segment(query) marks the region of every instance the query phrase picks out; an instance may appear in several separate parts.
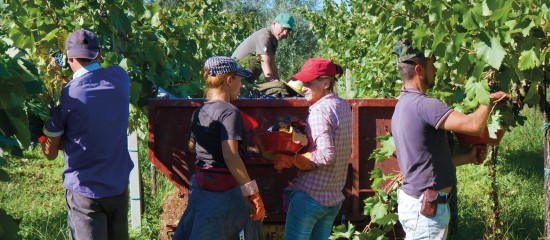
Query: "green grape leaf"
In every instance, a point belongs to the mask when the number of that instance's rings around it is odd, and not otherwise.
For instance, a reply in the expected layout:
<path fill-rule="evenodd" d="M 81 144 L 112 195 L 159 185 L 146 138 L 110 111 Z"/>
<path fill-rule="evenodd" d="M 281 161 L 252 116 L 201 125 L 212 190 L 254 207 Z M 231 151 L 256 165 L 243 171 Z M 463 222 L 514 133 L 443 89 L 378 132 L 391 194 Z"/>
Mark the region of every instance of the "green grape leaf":
<path fill-rule="evenodd" d="M 0 63 L 0 81 L 7 79 L 12 77 L 12 74 L 10 73 L 6 67 L 6 65 L 5 67 L 1 61 Z"/>
<path fill-rule="evenodd" d="M 394 213 L 390 212 L 389 211 L 386 215 L 376 220 L 376 224 L 377 223 L 381 225 L 390 225 L 392 226 L 396 224 L 398 220 L 398 215 Z"/>
<path fill-rule="evenodd" d="M 500 37 L 491 37 L 489 42 L 485 41 L 481 37 L 480 40 L 476 45 L 478 57 L 482 59 L 494 68 L 499 69 L 506 54 L 505 50 L 502 46 L 500 42 Z"/>
<path fill-rule="evenodd" d="M 516 118 L 515 116 L 510 109 L 512 107 L 506 107 L 509 109 L 504 109 L 500 112 L 501 116 L 500 118 L 501 122 L 502 123 L 506 125 L 514 126 L 516 122 Z"/>
<path fill-rule="evenodd" d="M 389 134 L 386 135 L 381 137 L 377 137 L 376 141 L 380 142 L 381 146 L 380 148 L 375 149 L 373 153 L 369 156 L 369 158 L 373 158 L 375 159 L 377 163 L 385 161 L 386 159 L 392 155 L 395 151 L 395 145 L 393 141 L 393 137 Z"/>
<path fill-rule="evenodd" d="M 143 15 L 145 11 L 145 7 L 142 1 L 140 0 L 130 0 L 131 6 L 132 6 L 134 11 L 137 16 L 141 16 Z"/>
<path fill-rule="evenodd" d="M 46 41 L 45 42 L 52 40 L 60 29 L 61 28 L 55 28 L 54 30 L 50 31 L 43 39 L 42 37 L 42 41 Z"/>
<path fill-rule="evenodd" d="M 383 178 L 374 178 L 372 184 L 371 183 L 371 188 L 375 190 L 380 188 L 382 186 Z"/>
<path fill-rule="evenodd" d="M 472 112 L 473 109 L 474 111 L 477 106 L 478 108 L 479 102 L 478 103 L 477 99 L 471 99 L 465 98 L 467 99 L 464 99 L 462 104 L 463 104 L 462 112 L 464 113 L 468 113 Z"/>
<path fill-rule="evenodd" d="M 543 26 L 543 31 L 547 33 L 550 33 L 550 10 L 546 10 L 545 18 L 546 20 L 545 24 Z"/>
<path fill-rule="evenodd" d="M 142 84 L 139 82 L 135 81 L 131 81 L 130 84 L 130 102 L 135 103 L 137 103 L 140 99 L 142 88 Z"/>
<path fill-rule="evenodd" d="M 349 222 L 347 227 L 343 224 L 338 225 L 333 228 L 333 232 L 330 238 L 328 239 L 334 240 L 342 238 L 349 239 L 352 237 L 355 231 L 355 226 Z"/>
<path fill-rule="evenodd" d="M 534 68 L 540 66 L 541 62 L 537 56 L 533 49 L 532 49 L 528 51 L 523 51 L 522 50 L 521 55 L 519 58 L 518 66 L 520 70 L 525 70 Z"/>
<path fill-rule="evenodd" d="M 377 168 L 373 169 L 369 174 L 370 174 L 370 179 L 381 178 L 383 177 L 383 173 L 381 169 Z"/>
<path fill-rule="evenodd" d="M 492 8 L 493 11 L 491 17 L 488 19 L 492 21 L 505 20 L 508 15 L 508 13 L 512 10 L 512 6 L 513 1 L 505 1 L 505 2 L 504 6 L 501 6 L 496 8 Z M 498 1 L 489 1 L 489 3 L 493 2 L 494 3 Z"/>
<path fill-rule="evenodd" d="M 364 239 L 369 240 L 386 240 L 390 238 L 385 237 L 386 231 L 383 231 L 382 229 L 374 228 L 373 228 L 368 231 L 368 232 L 363 234 L 364 236 L 365 234 Z"/>
<path fill-rule="evenodd" d="M 512 80 L 513 80 L 513 77 L 516 76 L 512 68 L 507 67 L 503 69 L 503 70 L 496 73 L 494 78 L 499 80 L 500 82 L 500 87 L 505 90 L 508 89 L 510 89 Z"/>
<path fill-rule="evenodd" d="M 28 95 L 32 95 L 37 94 L 43 91 L 43 82 L 39 81 L 24 81 L 23 84 Z"/>
<path fill-rule="evenodd" d="M 435 34 L 432 46 L 432 49 L 436 49 L 436 48 L 448 34 L 448 33 L 445 32 L 444 25 L 444 24 L 439 23 L 441 24 L 438 24 L 434 33 Z"/>
<path fill-rule="evenodd" d="M 33 35 L 29 30 L 27 34 L 21 31 L 23 30 L 16 27 L 9 30 L 9 39 L 10 37 L 12 41 L 13 39 L 13 45 L 18 48 L 25 49 L 29 48 L 28 49 L 32 48 L 35 42 Z"/>
<path fill-rule="evenodd" d="M 127 59 L 129 58 L 125 58 L 121 60 L 119 64 L 119 66 L 123 68 L 128 71 L 130 71 L 130 69 L 128 65 L 132 66 L 131 65 L 131 60 Z"/>
<path fill-rule="evenodd" d="M 496 132 L 500 129 L 501 129 L 500 122 L 501 115 L 500 114 L 500 110 L 495 110 L 495 111 L 491 117 L 488 124 L 487 123 L 488 134 L 489 132 L 489 137 L 495 139 L 497 138 Z"/>
<path fill-rule="evenodd" d="M 537 91 L 537 86 L 533 84 L 532 84 L 527 92 L 523 101 L 530 106 L 533 106 L 539 103 L 540 99 L 540 96 Z"/>
<path fill-rule="evenodd" d="M 103 61 L 101 64 L 102 67 L 109 67 L 118 63 L 118 55 L 114 52 L 106 52 L 108 53 L 103 54 Z"/>
<path fill-rule="evenodd" d="M 0 156 L 0 166 L 7 164 L 7 163 L 6 159 Z"/>
<path fill-rule="evenodd" d="M 161 24 L 161 22 L 159 18 L 160 12 L 156 12 L 158 13 L 155 13 L 151 19 L 151 26 L 154 27 L 159 27 Z"/>
<path fill-rule="evenodd" d="M 14 81 L 10 83 L 4 85 L 4 87 L 0 88 L 0 96 L 3 96 L 0 99 L 0 109 L 7 109 L 17 107 L 21 107 L 24 102 L 26 94 L 25 89 L 24 82 L 17 79 L 19 81 Z"/>
<path fill-rule="evenodd" d="M 130 20 L 129 20 L 127 15 L 124 13 L 123 9 L 120 8 L 114 4 L 112 4 L 109 8 L 109 15 L 111 19 L 111 21 L 115 28 L 117 30 L 124 35 L 131 33 L 131 25 Z"/>
<path fill-rule="evenodd" d="M 461 58 L 455 66 L 457 71 L 457 74 L 464 76 L 466 76 L 471 65 L 470 58 L 469 60 L 468 54 L 462 54 Z"/>
<path fill-rule="evenodd" d="M 480 103 L 485 105 L 489 105 L 490 104 L 489 89 L 487 82 L 483 80 L 477 82 L 474 78 L 470 78 L 466 83 L 465 87 L 467 96 L 470 99 L 475 99 Z"/>
<path fill-rule="evenodd" d="M 27 148 L 30 143 L 30 131 L 28 125 L 28 119 L 23 109 L 15 107 L 17 108 L 4 109 L 14 130 L 15 128 L 15 135 L 23 148 Z"/>
<path fill-rule="evenodd" d="M 477 4 L 477 5 L 467 11 L 462 17 L 462 21 L 461 25 L 468 30 L 474 30 L 479 28 L 480 24 L 480 22 L 483 18 L 482 13 L 483 15 L 483 10 L 482 5 Z"/>
<path fill-rule="evenodd" d="M 381 202 L 377 202 L 373 207 L 370 212 L 370 216 L 374 219 L 377 220 L 383 218 L 388 212 L 387 206 L 383 203 Z"/>
<path fill-rule="evenodd" d="M 36 78 L 33 76 L 39 76 L 39 71 L 33 63 L 25 59 L 19 58 L 17 61 L 26 74 L 22 74 L 26 76 L 26 80 L 30 80 Z"/>
<path fill-rule="evenodd" d="M 482 59 L 476 59 L 475 65 L 471 74 L 470 78 L 479 79 L 480 79 L 483 73 L 485 68 L 486 68 L 486 62 Z"/>
<path fill-rule="evenodd" d="M 529 22 L 527 26 L 523 28 L 521 32 L 522 32 L 523 36 L 523 37 L 527 37 L 529 34 L 531 29 L 536 26 L 535 22 L 530 20 L 529 21 Z"/>
<path fill-rule="evenodd" d="M 489 7 L 486 0 L 484 0 L 482 4 L 482 16 L 488 17 L 486 16 L 491 16 L 493 12 L 492 11 Z"/>

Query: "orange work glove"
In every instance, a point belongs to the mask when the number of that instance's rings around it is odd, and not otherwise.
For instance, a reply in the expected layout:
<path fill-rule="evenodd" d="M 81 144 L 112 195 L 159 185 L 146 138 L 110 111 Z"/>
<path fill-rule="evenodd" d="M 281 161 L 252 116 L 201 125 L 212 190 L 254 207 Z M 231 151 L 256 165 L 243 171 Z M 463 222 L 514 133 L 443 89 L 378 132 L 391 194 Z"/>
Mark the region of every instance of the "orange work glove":
<path fill-rule="evenodd" d="M 279 173 L 282 169 L 287 168 L 295 167 L 303 171 L 308 171 L 313 169 L 313 166 L 310 160 L 311 154 L 311 153 L 307 152 L 309 153 L 292 155 L 282 154 L 275 154 L 274 156 L 275 162 L 274 167 Z"/>
<path fill-rule="evenodd" d="M 294 166 L 294 163 L 293 165 L 295 159 L 294 155 L 282 154 L 275 154 L 273 155 L 274 163 L 274 168 L 278 171 L 276 172 L 280 172 L 283 170 L 282 169 L 295 167 Z"/>
<path fill-rule="evenodd" d="M 259 193 L 257 192 L 253 194 L 249 196 L 248 195 L 248 199 L 254 207 L 255 208 L 255 212 L 249 216 L 254 220 L 257 221 L 263 221 L 265 216 L 265 210 L 264 205 Z"/>
<path fill-rule="evenodd" d="M 308 171 L 313 169 L 313 167 L 312 163 L 310 159 L 311 158 L 311 154 L 309 151 L 308 153 L 302 154 L 297 154 L 294 162 L 294 166 L 302 171 Z"/>

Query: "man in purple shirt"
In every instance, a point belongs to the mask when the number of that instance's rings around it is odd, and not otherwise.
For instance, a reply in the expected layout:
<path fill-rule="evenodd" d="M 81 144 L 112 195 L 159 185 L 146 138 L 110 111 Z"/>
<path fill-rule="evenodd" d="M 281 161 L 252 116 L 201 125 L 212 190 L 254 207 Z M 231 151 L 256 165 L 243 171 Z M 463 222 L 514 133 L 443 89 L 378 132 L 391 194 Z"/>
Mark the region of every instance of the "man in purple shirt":
<path fill-rule="evenodd" d="M 127 148 L 127 134 L 129 111 L 129 78 L 126 71 L 119 66 L 101 68 L 97 61 L 101 58 L 99 42 L 96 35 L 86 30 L 78 30 L 70 34 L 66 42 L 68 62 L 74 73 L 73 78 L 62 89 L 59 106 L 52 107 L 50 119 L 46 121 L 44 128 L 45 140 L 42 144 L 42 150 L 47 159 L 55 159 L 62 144 L 66 168 L 63 173 L 64 186 L 66 190 L 66 199 L 68 207 L 69 227 L 73 239 L 128 239 L 128 190 L 129 174 L 133 167 Z"/>
<path fill-rule="evenodd" d="M 286 240 L 303 239 L 325 240 L 329 238 L 333 223 L 345 198 L 342 192 L 345 184 L 347 169 L 351 154 L 352 117 L 350 108 L 346 101 L 338 97 L 335 91 L 336 77 L 342 75 L 342 68 L 328 59 L 312 58 L 305 63 L 299 73 L 295 74 L 292 78 L 303 82 L 303 90 L 306 99 L 310 104 L 306 130 L 308 141 L 307 153 L 292 156 L 283 154 L 274 154 L 275 168 L 279 170 L 286 168 L 295 167 L 301 170 L 298 176 L 286 189 L 289 201 L 289 207 L 287 215 L 284 235 Z"/>
<path fill-rule="evenodd" d="M 403 186 L 398 191 L 398 211 L 399 219 L 406 233 L 406 239 L 446 239 L 450 213 L 448 202 L 451 196 L 449 194 L 456 181 L 456 174 L 455 167 L 469 163 L 475 163 L 477 155 L 484 158 L 486 149 L 473 147 L 471 151 L 465 154 L 452 155 L 448 145 L 446 130 L 474 135 L 480 135 L 485 128 L 491 110 L 490 106 L 482 105 L 472 114 L 466 115 L 452 110 L 444 103 L 425 94 L 428 89 L 434 86 L 436 69 L 434 65 L 434 58 L 426 58 L 421 51 L 413 48 L 408 39 L 403 39 L 395 45 L 393 51 L 398 57 L 398 67 L 403 80 L 403 88 L 392 118 L 392 131 L 399 167 L 404 176 Z M 435 216 L 424 216 L 421 212 L 421 203 L 428 189 L 437 192 L 437 203 Z M 491 102 L 507 96 L 502 91 L 490 95 Z"/>

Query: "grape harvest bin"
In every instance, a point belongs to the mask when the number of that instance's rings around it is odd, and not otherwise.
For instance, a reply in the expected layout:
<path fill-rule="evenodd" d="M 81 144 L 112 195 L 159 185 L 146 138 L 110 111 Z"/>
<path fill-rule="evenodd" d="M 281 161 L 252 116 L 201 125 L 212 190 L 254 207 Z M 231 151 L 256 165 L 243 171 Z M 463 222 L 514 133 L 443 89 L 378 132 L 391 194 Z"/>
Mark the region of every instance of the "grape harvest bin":
<path fill-rule="evenodd" d="M 245 161 L 249 175 L 257 181 L 266 207 L 266 217 L 264 223 L 264 239 L 278 239 L 284 228 L 285 214 L 283 210 L 283 202 L 282 193 L 284 188 L 296 175 L 296 169 L 288 169 L 278 174 L 273 168 L 273 163 L 269 160 L 263 158 L 252 142 L 252 136 L 257 133 L 263 132 L 276 122 L 276 117 L 288 116 L 305 120 L 308 114 L 308 103 L 303 99 L 240 99 L 231 102 L 240 109 L 242 114 L 248 116 L 252 123 L 248 122 L 248 157 Z M 375 161 L 368 157 L 377 146 L 376 137 L 383 136 L 390 133 L 391 118 L 397 99 L 347 99 L 352 111 L 352 152 L 349 162 L 346 185 L 343 192 L 346 197 L 336 221 L 349 220 L 361 226 L 365 225 L 369 220 L 363 215 L 363 200 L 372 194 L 371 183 L 369 172 L 375 167 Z M 148 140 L 149 160 L 177 187 L 181 194 L 187 194 L 190 178 L 194 170 L 194 156 L 186 150 L 192 112 L 203 103 L 205 99 L 151 99 L 149 103 L 148 129 L 149 133 Z M 394 158 L 378 166 L 386 173 L 398 171 L 398 165 Z"/>

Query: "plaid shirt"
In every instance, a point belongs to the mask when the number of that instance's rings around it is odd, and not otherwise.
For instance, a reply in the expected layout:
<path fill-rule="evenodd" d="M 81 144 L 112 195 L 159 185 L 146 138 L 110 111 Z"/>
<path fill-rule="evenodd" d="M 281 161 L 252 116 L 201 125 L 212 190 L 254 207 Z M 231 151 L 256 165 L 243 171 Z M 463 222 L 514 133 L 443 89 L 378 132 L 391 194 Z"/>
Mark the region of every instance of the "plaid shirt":
<path fill-rule="evenodd" d="M 307 134 L 309 142 L 308 151 L 312 153 L 311 160 L 315 168 L 311 171 L 301 172 L 293 182 L 287 189 L 302 191 L 306 193 L 322 205 L 327 206 L 333 206 L 342 202 L 345 198 L 342 192 L 345 184 L 347 173 L 347 167 L 351 154 L 352 117 L 349 105 L 335 94 L 329 94 L 318 101 L 309 108 L 309 115 L 307 121 Z"/>

